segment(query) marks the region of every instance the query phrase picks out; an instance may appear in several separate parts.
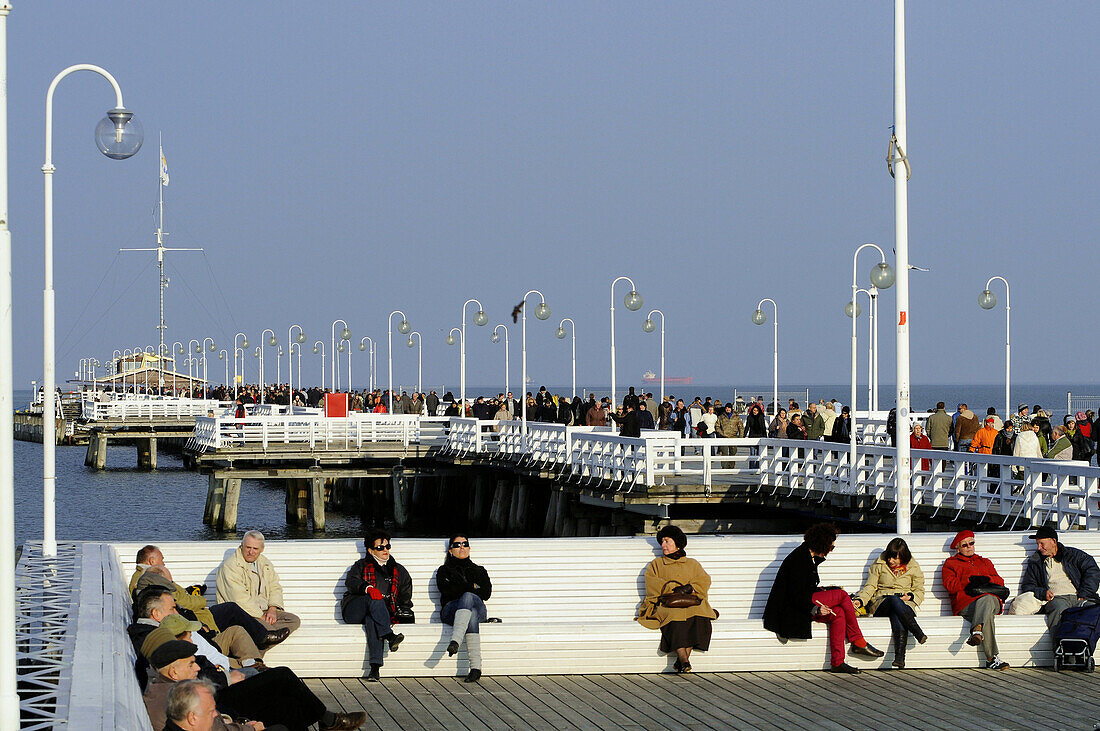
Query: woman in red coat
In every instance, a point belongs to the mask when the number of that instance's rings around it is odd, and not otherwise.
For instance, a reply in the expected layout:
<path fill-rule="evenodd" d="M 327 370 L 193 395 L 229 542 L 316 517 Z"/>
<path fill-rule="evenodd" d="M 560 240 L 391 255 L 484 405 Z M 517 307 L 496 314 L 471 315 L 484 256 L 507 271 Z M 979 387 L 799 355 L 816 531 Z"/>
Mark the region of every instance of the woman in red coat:
<path fill-rule="evenodd" d="M 910 445 L 911 449 L 931 449 L 931 444 L 928 436 L 923 433 L 923 426 L 918 423 L 913 425 L 912 432 L 910 438 Z M 921 464 L 920 469 L 928 472 L 931 468 L 931 459 L 921 459 Z"/>
<path fill-rule="evenodd" d="M 985 590 L 990 584 L 1004 587 L 1004 581 L 997 572 L 992 562 L 976 553 L 974 532 L 963 529 L 954 538 L 950 547 L 958 552 L 946 560 L 941 571 L 943 586 L 950 595 L 953 613 L 966 619 L 971 625 L 971 633 L 967 643 L 972 646 L 980 646 L 985 653 L 987 669 L 1001 670 L 1009 668 L 1009 664 L 998 657 L 993 618 L 1003 610 L 1003 599 Z"/>

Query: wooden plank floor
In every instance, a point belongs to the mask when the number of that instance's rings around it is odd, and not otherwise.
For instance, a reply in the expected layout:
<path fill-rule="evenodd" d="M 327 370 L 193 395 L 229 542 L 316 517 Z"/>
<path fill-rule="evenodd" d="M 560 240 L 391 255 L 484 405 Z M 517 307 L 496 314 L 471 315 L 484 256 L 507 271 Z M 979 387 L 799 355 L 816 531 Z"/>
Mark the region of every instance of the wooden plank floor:
<path fill-rule="evenodd" d="M 383 678 L 382 683 L 368 684 L 359 679 L 306 679 L 307 684 L 332 710 L 366 710 L 369 729 L 600 729 L 860 729 L 908 728 L 913 729 L 1079 729 L 1091 731 L 1100 721 L 1100 674 L 1056 673 L 1049 669 L 1019 669 L 997 672 L 974 670 L 912 670 L 901 672 L 865 672 L 858 676 L 836 676 L 822 672 L 704 673 L 683 676 L 671 675 L 484 676 L 479 684 L 463 684 L 459 678 Z"/>

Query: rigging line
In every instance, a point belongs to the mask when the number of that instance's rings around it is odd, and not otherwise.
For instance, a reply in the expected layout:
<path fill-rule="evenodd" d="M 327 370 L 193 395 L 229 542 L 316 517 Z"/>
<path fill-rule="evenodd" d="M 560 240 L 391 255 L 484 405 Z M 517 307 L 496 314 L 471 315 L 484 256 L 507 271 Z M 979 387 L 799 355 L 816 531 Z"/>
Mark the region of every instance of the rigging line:
<path fill-rule="evenodd" d="M 63 344 L 72 331 L 78 325 L 99 292 L 110 273 L 117 273 L 113 267 L 120 258 L 121 252 L 116 252 L 115 257 L 104 271 L 98 284 L 90 296 L 86 301 L 62 341 Z"/>
<path fill-rule="evenodd" d="M 210 312 L 201 298 L 196 293 L 180 270 L 174 267 L 171 269 L 182 280 L 184 285 L 192 295 L 204 312 L 206 313 L 214 327 L 221 330 L 223 337 L 225 332 L 215 316 Z"/>
<path fill-rule="evenodd" d="M 235 332 L 239 330 L 233 312 L 221 287 L 211 263 L 204 250 L 200 252 L 207 266 L 212 281 L 225 307 L 228 318 L 232 326 L 232 330 Z"/>
<path fill-rule="evenodd" d="M 124 290 L 122 290 L 114 300 L 110 302 L 101 315 L 88 325 L 87 332 L 89 332 L 105 318 L 113 308 L 134 286 L 138 280 L 145 272 L 144 268 L 131 280 Z M 78 345 L 83 342 L 84 338 L 81 338 L 65 350 L 62 357 L 67 358 Z M 65 346 L 76 325 L 75 323 L 62 340 L 61 347 Z M 62 358 L 55 358 L 55 362 L 60 359 Z"/>

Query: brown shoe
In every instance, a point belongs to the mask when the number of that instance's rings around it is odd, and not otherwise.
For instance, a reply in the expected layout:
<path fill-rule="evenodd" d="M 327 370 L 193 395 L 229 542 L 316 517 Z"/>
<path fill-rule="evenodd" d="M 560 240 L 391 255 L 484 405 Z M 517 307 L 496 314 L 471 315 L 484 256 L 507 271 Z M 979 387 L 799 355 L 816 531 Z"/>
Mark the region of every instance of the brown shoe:
<path fill-rule="evenodd" d="M 349 731 L 360 728 L 365 722 L 366 718 L 366 713 L 362 711 L 348 713 L 337 713 L 333 724 L 328 726 L 322 725 L 320 727 L 321 731 Z"/>

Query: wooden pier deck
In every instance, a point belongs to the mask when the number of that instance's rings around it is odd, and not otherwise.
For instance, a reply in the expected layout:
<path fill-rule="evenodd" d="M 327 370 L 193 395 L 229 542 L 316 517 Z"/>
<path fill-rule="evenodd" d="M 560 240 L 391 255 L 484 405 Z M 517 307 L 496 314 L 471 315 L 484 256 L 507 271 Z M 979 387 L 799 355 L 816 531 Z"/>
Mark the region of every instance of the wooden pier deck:
<path fill-rule="evenodd" d="M 1100 676 L 1046 669 L 1012 669 L 1004 672 L 953 669 L 945 670 L 867 671 L 857 676 L 837 676 L 823 672 L 705 673 L 678 675 L 484 676 L 479 684 L 465 684 L 458 678 L 385 678 L 379 683 L 368 684 L 359 679 L 309 679 L 304 682 L 332 709 L 367 711 L 366 729 L 650 729 L 948 729 L 1092 729 L 1100 720 Z"/>

